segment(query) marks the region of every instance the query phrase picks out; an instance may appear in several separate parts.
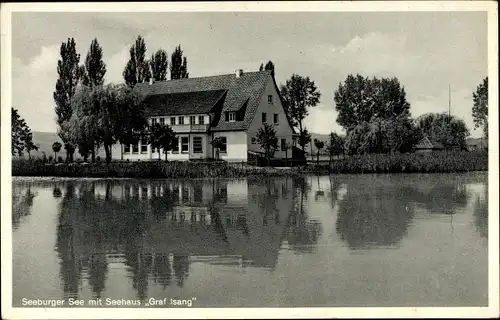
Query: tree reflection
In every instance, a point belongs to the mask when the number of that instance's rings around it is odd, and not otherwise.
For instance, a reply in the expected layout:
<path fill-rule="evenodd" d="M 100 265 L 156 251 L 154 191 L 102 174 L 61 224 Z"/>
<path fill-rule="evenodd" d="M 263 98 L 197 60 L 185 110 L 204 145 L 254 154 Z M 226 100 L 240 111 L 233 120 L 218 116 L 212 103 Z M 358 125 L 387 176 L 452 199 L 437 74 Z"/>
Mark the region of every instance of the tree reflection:
<path fill-rule="evenodd" d="M 290 213 L 286 231 L 286 239 L 291 249 L 297 252 L 308 253 L 313 252 L 318 240 L 322 233 L 322 226 L 320 221 L 309 221 L 307 210 L 305 209 L 304 202 L 307 198 L 307 194 L 310 189 L 310 186 L 304 176 L 293 180 L 293 198 L 294 204 Z"/>
<path fill-rule="evenodd" d="M 413 207 L 410 203 L 409 195 L 416 192 L 410 187 L 405 186 L 399 187 L 394 187 L 384 186 L 383 188 L 373 185 L 372 186 L 355 182 L 348 184 L 347 194 L 339 203 L 339 208 L 338 217 L 336 223 L 336 229 L 341 238 L 352 249 L 362 248 L 373 245 L 380 246 L 391 246 L 397 244 L 406 234 L 409 225 L 414 213 Z"/>
<path fill-rule="evenodd" d="M 419 192 L 413 195 L 415 201 L 423 205 L 430 214 L 455 214 L 457 209 L 462 209 L 466 208 L 468 201 L 468 193 L 465 184 L 460 182 L 437 184 L 430 188 L 420 188 Z"/>
<path fill-rule="evenodd" d="M 33 205 L 33 201 L 37 194 L 32 191 L 32 187 L 31 183 L 26 184 L 28 185 L 13 186 L 12 193 L 12 225 L 13 229 L 19 229 L 21 219 L 30 215 Z"/>
<path fill-rule="evenodd" d="M 473 212 L 476 229 L 479 232 L 480 236 L 487 239 L 488 237 L 488 183 L 485 183 L 484 187 L 485 189 L 485 195 L 482 197 L 478 196 L 474 205 L 474 212 Z"/>
<path fill-rule="evenodd" d="M 81 278 L 82 265 L 77 246 L 78 236 L 77 231 L 78 231 L 74 224 L 74 193 L 70 190 L 74 188 L 74 184 L 68 182 L 67 187 L 70 191 L 66 193 L 60 205 L 58 220 L 56 243 L 56 249 L 60 262 L 60 277 L 62 281 L 64 296 L 67 297 L 77 298 L 78 296 L 79 286 Z M 60 190 L 54 191 L 59 188 L 54 188 L 53 195 L 61 194 Z"/>

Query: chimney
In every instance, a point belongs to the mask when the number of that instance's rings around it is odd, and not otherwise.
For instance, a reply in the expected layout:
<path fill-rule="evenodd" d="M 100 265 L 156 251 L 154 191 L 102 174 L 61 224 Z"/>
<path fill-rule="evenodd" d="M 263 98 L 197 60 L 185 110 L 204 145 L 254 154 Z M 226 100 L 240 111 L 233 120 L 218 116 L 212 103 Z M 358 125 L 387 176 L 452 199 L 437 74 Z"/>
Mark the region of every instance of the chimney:
<path fill-rule="evenodd" d="M 243 74 L 243 69 L 237 69 L 235 72 L 236 78 L 240 78 Z"/>

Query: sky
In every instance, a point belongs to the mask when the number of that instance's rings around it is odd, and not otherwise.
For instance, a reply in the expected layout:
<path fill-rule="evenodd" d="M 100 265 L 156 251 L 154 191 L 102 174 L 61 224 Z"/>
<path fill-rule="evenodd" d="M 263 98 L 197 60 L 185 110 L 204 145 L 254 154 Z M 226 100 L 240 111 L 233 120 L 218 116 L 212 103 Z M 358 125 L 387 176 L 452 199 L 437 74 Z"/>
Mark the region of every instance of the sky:
<path fill-rule="evenodd" d="M 107 66 L 106 82 L 123 83 L 122 73 L 129 56 L 128 50 L 139 34 L 145 38 L 148 56 L 162 47 L 170 55 L 175 47 L 180 44 L 188 61 L 189 77 L 198 77 L 232 73 L 237 69 L 256 71 L 263 62 L 274 61 L 277 85 L 283 83 L 295 73 L 313 80 L 321 93 L 320 103 L 310 110 L 305 122 L 308 129 L 314 133 L 344 132 L 336 122 L 337 115 L 333 98 L 334 92 L 349 74 L 360 74 L 366 77 L 397 77 L 406 90 L 412 116 L 416 117 L 429 112 L 448 112 L 448 86 L 451 85 L 451 114 L 465 120 L 472 136 L 479 137 L 482 133 L 481 129 L 475 130 L 471 114 L 472 94 L 487 75 L 487 12 L 160 12 L 154 13 L 14 12 L 12 18 L 12 103 L 34 131 L 56 132 L 53 92 L 57 78 L 57 63 L 60 45 L 70 37 L 74 38 L 83 63 L 92 39 L 97 38 L 103 49 L 104 60 Z"/>

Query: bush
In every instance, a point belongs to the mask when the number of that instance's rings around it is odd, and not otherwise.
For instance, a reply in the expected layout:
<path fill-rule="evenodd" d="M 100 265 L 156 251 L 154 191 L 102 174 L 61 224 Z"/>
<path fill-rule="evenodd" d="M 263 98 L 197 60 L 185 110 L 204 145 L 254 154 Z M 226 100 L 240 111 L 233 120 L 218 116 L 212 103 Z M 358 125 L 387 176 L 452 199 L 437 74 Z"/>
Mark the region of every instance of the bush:
<path fill-rule="evenodd" d="M 101 160 L 100 156 L 96 156 L 95 158 L 96 162 L 100 162 Z"/>
<path fill-rule="evenodd" d="M 48 161 L 50 164 L 53 160 L 53 156 L 49 156 Z"/>
<path fill-rule="evenodd" d="M 57 159 L 58 163 L 62 163 L 63 162 L 63 158 L 60 156 L 59 155 Z"/>

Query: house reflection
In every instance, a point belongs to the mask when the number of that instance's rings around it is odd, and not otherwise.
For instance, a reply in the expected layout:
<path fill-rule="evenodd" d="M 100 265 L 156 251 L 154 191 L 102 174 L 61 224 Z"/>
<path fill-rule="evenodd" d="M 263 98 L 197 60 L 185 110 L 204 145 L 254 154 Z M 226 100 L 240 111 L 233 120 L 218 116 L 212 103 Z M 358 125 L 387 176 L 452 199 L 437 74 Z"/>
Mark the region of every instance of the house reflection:
<path fill-rule="evenodd" d="M 160 181 L 92 182 L 68 183 L 63 191 L 59 209 L 59 221 L 56 247 L 61 263 L 60 273 L 66 296 L 77 296 L 82 279 L 87 279 L 95 297 L 100 297 L 105 289 L 110 262 L 123 262 L 139 299 L 147 299 L 150 280 L 165 288 L 169 286 L 183 287 L 189 278 L 191 263 L 232 264 L 240 267 L 275 268 L 282 241 L 286 238 L 293 247 L 310 247 L 315 244 L 321 229 L 319 223 L 308 221 L 303 202 L 306 196 L 307 184 L 289 179 L 251 179 L 231 181 L 223 180 Z"/>

